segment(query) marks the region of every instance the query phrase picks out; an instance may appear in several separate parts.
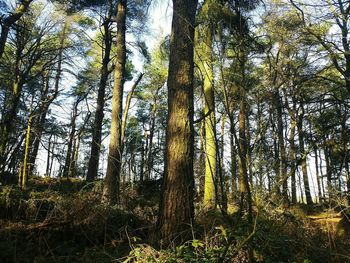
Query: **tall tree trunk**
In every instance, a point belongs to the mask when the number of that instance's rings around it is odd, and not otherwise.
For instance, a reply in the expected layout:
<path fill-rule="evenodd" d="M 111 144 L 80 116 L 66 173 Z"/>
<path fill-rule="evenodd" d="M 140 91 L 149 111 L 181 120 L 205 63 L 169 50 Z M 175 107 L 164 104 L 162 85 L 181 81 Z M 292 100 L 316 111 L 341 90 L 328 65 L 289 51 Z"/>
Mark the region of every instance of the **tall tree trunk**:
<path fill-rule="evenodd" d="M 45 110 L 41 116 L 38 116 L 39 120 L 35 125 L 35 132 L 33 132 L 31 141 L 32 141 L 31 146 L 31 150 L 29 156 L 28 173 L 31 174 L 33 173 L 35 165 L 35 163 L 38 153 L 41 139 L 44 127 L 46 120 L 46 116 L 47 110 Z"/>
<path fill-rule="evenodd" d="M 178 243 L 183 241 L 189 237 L 190 229 L 193 223 L 194 215 L 194 207 L 193 203 L 194 193 L 194 180 L 193 167 L 194 145 L 194 138 L 193 117 L 194 113 L 193 98 L 193 72 L 194 66 L 193 60 L 194 24 L 197 4 L 196 0 L 191 1 L 183 0 L 173 0 L 173 8 L 172 31 L 170 43 L 170 51 L 168 77 L 168 112 L 166 134 L 165 167 L 161 200 L 157 225 L 158 237 L 166 243 L 171 240 Z"/>
<path fill-rule="evenodd" d="M 252 160 L 252 156 L 251 137 L 250 127 L 249 112 L 249 108 L 246 109 L 246 129 L 247 153 L 247 167 L 249 182 L 251 188 L 253 188 L 254 187 L 253 182 L 253 171 Z M 248 105 L 246 106 L 248 107 Z"/>
<path fill-rule="evenodd" d="M 321 149 L 318 150 L 319 162 L 320 179 L 320 181 L 322 189 L 322 193 L 323 201 L 327 200 L 326 199 L 326 192 L 324 184 L 324 177 L 323 166 L 322 153 Z"/>
<path fill-rule="evenodd" d="M 82 126 L 79 129 L 77 133 L 74 138 L 73 144 L 72 155 L 72 161 L 71 161 L 69 170 L 71 174 L 72 177 L 77 177 L 78 175 L 78 159 L 79 155 L 80 143 L 82 137 L 85 131 L 86 125 L 88 123 L 92 113 L 88 112 L 85 118 L 84 118 Z"/>
<path fill-rule="evenodd" d="M 237 151 L 236 149 L 234 137 L 235 137 L 234 133 L 235 133 L 234 121 L 233 116 L 230 116 L 230 149 L 231 163 L 230 167 L 231 173 L 231 185 L 232 197 L 234 201 L 236 199 L 237 189 Z"/>
<path fill-rule="evenodd" d="M 326 146 L 324 150 L 326 165 L 326 173 L 327 183 L 328 201 L 331 202 L 332 200 L 333 195 L 332 178 L 332 170 L 330 158 L 330 151 L 329 146 Z"/>
<path fill-rule="evenodd" d="M 281 196 L 281 194 L 279 180 L 280 165 L 279 158 L 278 136 L 278 134 L 276 126 L 274 119 L 275 119 L 274 116 L 273 104 L 272 103 L 270 108 L 269 115 L 269 121 L 272 127 L 273 148 L 274 161 L 273 164 L 273 170 L 275 175 L 274 186 L 274 192 L 276 192 L 277 196 Z"/>
<path fill-rule="evenodd" d="M 63 177 L 69 177 L 71 174 L 71 167 L 73 159 L 73 154 L 72 156 L 74 139 L 76 134 L 76 120 L 78 116 L 78 107 L 79 103 L 81 100 L 79 97 L 74 103 L 72 113 L 70 125 L 71 129 L 69 135 L 67 149 L 64 167 L 63 170 Z"/>
<path fill-rule="evenodd" d="M 239 188 L 240 206 L 240 210 L 247 210 L 248 214 L 248 218 L 251 223 L 252 221 L 252 202 L 250 189 L 248 177 L 247 164 L 247 151 L 246 128 L 246 96 L 244 87 L 240 87 L 240 100 L 239 123 Z"/>
<path fill-rule="evenodd" d="M 55 147 L 57 143 L 57 138 L 58 137 L 54 136 L 54 140 L 53 140 L 51 149 L 52 149 L 51 151 L 52 155 L 51 153 L 51 158 L 49 172 L 49 177 L 51 177 L 53 169 L 53 165 L 55 156 Z"/>
<path fill-rule="evenodd" d="M 121 0 L 118 2 L 117 21 L 116 52 L 116 57 L 114 81 L 112 104 L 112 118 L 110 134 L 110 138 L 108 159 L 106 175 L 104 182 L 102 198 L 102 203 L 113 204 L 119 204 L 120 200 L 120 179 L 122 155 L 122 144 L 121 140 L 122 126 L 122 114 L 124 82 L 125 78 L 126 54 L 126 44 L 125 40 L 127 9 L 127 0 Z"/>
<path fill-rule="evenodd" d="M 297 123 L 299 142 L 300 153 L 301 163 L 302 172 L 304 187 L 305 191 L 306 203 L 309 205 L 313 203 L 311 195 L 309 182 L 307 168 L 307 152 L 305 151 L 304 132 L 303 127 L 303 123 L 304 111 L 303 104 L 301 101 L 300 110 L 301 108 L 301 113 L 298 117 Z"/>
<path fill-rule="evenodd" d="M 135 89 L 141 80 L 143 76 L 143 73 L 140 73 L 130 91 L 127 96 L 124 112 L 122 120 L 122 129 L 121 140 L 124 146 L 125 142 L 125 137 L 126 129 L 128 114 L 130 107 L 132 97 L 134 93 Z"/>
<path fill-rule="evenodd" d="M 300 194 L 300 199 L 301 203 L 304 203 L 304 195 L 305 191 L 303 191 L 301 178 L 300 171 L 298 171 L 298 183 Z"/>
<path fill-rule="evenodd" d="M 281 97 L 278 90 L 277 90 L 275 94 L 275 99 L 277 115 L 277 132 L 278 136 L 279 154 L 279 173 L 277 186 L 280 187 L 281 184 L 282 186 L 282 194 L 283 200 L 285 204 L 288 204 L 289 200 L 288 199 L 288 191 L 287 178 L 288 180 L 287 171 L 286 150 L 285 151 L 284 136 L 283 122 L 282 109 L 282 104 Z"/>
<path fill-rule="evenodd" d="M 247 164 L 248 151 L 247 132 L 247 127 L 246 123 L 247 117 L 247 97 L 246 66 L 246 61 L 247 57 L 245 51 L 243 41 L 243 32 L 240 32 L 241 36 L 241 45 L 239 48 L 238 60 L 239 60 L 239 71 L 240 76 L 239 93 L 239 116 L 238 120 L 239 124 L 239 140 L 238 144 L 239 166 L 239 187 L 240 209 L 241 214 L 245 209 L 248 214 L 248 221 L 252 224 L 252 200 L 250 187 L 249 182 Z"/>
<path fill-rule="evenodd" d="M 344 113 L 342 119 L 341 126 L 342 128 L 341 133 L 343 153 L 344 157 L 343 158 L 343 166 L 345 170 L 345 174 L 347 194 L 347 202 L 350 207 L 350 179 L 349 162 L 350 158 L 349 157 L 349 146 L 348 148 L 349 140 L 349 134 L 347 124 L 348 115 L 347 112 L 347 106 L 345 105 L 344 109 Z M 350 72 L 350 67 L 349 70 Z"/>
<path fill-rule="evenodd" d="M 157 106 L 155 101 L 152 106 L 151 117 L 150 124 L 148 149 L 147 156 L 147 161 L 146 178 L 151 179 L 152 170 L 153 166 L 153 142 L 155 126 L 155 125 Z"/>
<path fill-rule="evenodd" d="M 71 177 L 75 178 L 78 174 L 78 166 L 77 168 L 78 162 L 78 157 L 79 157 L 78 153 L 80 145 L 80 136 L 78 135 L 74 138 L 73 142 L 72 155 L 72 159 L 69 170 L 70 170 L 70 177 Z"/>
<path fill-rule="evenodd" d="M 214 90 L 213 83 L 212 46 L 212 32 L 211 28 L 207 27 L 204 30 L 204 37 L 197 40 L 202 42 L 198 44 L 198 64 L 203 79 L 204 105 L 204 112 L 205 120 L 204 118 L 205 132 L 205 171 L 204 194 L 203 204 L 206 209 L 214 209 L 218 200 L 216 200 L 216 188 L 217 190 L 216 181 L 217 150 L 216 139 L 216 130 Z"/>
<path fill-rule="evenodd" d="M 224 142 L 226 117 L 224 113 L 222 117 L 221 130 L 221 136 L 220 143 L 221 147 L 220 151 L 217 151 L 217 161 L 219 162 L 219 166 L 218 175 L 220 186 L 220 190 L 221 200 L 220 198 L 221 204 L 221 209 L 224 214 L 227 214 L 227 183 L 225 174 L 224 163 L 224 149 L 225 151 Z M 218 150 L 220 148 L 218 144 L 217 146 Z"/>
<path fill-rule="evenodd" d="M 316 178 L 317 183 L 318 191 L 319 202 L 324 199 L 322 195 L 320 179 L 319 167 L 318 160 L 318 153 L 316 145 L 315 147 L 314 145 L 315 162 Z M 321 179 L 322 181 L 322 178 Z"/>
<path fill-rule="evenodd" d="M 142 189 L 144 178 L 144 165 L 145 161 L 144 154 L 145 156 L 144 151 L 145 153 L 144 148 L 144 144 L 142 140 L 141 145 L 141 156 L 140 167 L 139 184 L 141 188 Z"/>
<path fill-rule="evenodd" d="M 91 148 L 87 174 L 86 179 L 88 181 L 92 181 L 97 178 L 98 172 L 100 155 L 101 145 L 102 123 L 103 123 L 105 98 L 105 90 L 106 90 L 109 73 L 108 64 L 109 66 L 112 42 L 112 38 L 110 30 L 110 23 L 109 19 L 106 19 L 103 24 L 104 32 L 104 52 L 102 62 L 101 73 L 98 92 L 94 123 L 93 125 L 92 136 Z"/>
<path fill-rule="evenodd" d="M 296 124 L 295 115 L 294 115 L 292 116 L 291 117 L 291 124 L 289 140 L 290 147 L 289 152 L 289 157 L 291 164 L 290 170 L 291 184 L 291 193 L 292 203 L 295 204 L 297 203 L 297 198 L 296 179 L 296 167 L 297 169 L 296 162 L 296 151 L 295 140 Z"/>
<path fill-rule="evenodd" d="M 52 135 L 51 133 L 48 139 L 47 155 L 46 166 L 46 176 L 49 177 L 51 176 L 49 176 L 50 166 L 50 161 L 51 155 L 50 157 L 51 151 Z"/>
<path fill-rule="evenodd" d="M 290 132 L 288 140 L 290 146 L 289 149 L 288 156 L 290 163 L 290 167 L 289 176 L 287 176 L 291 178 L 291 200 L 292 204 L 296 204 L 297 202 L 297 194 L 296 181 L 297 159 L 296 151 L 295 138 L 296 128 L 297 114 L 296 101 L 294 97 L 292 97 L 292 107 L 289 106 L 287 93 L 286 95 L 285 93 L 285 105 L 288 111 L 288 112 L 290 119 Z"/>
<path fill-rule="evenodd" d="M 26 136 L 25 145 L 24 159 L 23 162 L 22 171 L 19 176 L 19 179 L 21 183 L 21 188 L 24 190 L 26 190 L 27 186 L 28 176 L 28 157 L 30 150 L 30 146 L 31 132 L 33 116 L 31 112 L 28 119 L 28 120 Z"/>
<path fill-rule="evenodd" d="M 198 170 L 199 186 L 198 184 L 200 200 L 202 200 L 203 202 L 204 194 L 205 174 L 205 157 L 204 144 L 205 128 L 204 122 L 201 122 L 199 130 L 199 147 L 200 145 L 199 154 L 199 161 Z"/>
<path fill-rule="evenodd" d="M 148 163 L 148 147 L 149 141 L 148 137 L 149 138 L 148 134 L 146 130 L 144 130 L 144 135 L 145 145 L 144 149 L 145 157 L 145 163 L 143 164 L 147 165 L 146 161 L 146 159 Z M 147 170 L 147 167 L 146 167 L 144 172 L 145 180 L 149 180 L 150 178 L 149 179 L 149 174 Z"/>
<path fill-rule="evenodd" d="M 260 94 L 259 92 L 257 99 L 258 99 L 257 106 L 257 135 L 255 136 L 259 136 L 259 143 L 257 149 L 257 168 L 258 174 L 257 179 L 259 179 L 259 184 L 256 184 L 260 187 L 257 189 L 262 192 L 264 188 L 264 177 L 263 166 L 264 156 L 264 152 L 265 136 L 266 128 L 264 128 L 264 125 L 262 115 L 263 109 L 262 111 L 263 105 L 260 99 Z"/>

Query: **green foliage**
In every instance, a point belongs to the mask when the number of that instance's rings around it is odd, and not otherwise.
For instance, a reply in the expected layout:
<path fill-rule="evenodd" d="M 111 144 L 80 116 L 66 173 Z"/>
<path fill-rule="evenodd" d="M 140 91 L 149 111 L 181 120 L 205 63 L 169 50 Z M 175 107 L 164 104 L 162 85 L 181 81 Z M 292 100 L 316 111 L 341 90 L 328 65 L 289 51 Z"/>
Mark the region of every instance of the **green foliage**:
<path fill-rule="evenodd" d="M 68 0 L 54 0 L 54 1 L 63 5 L 64 5 L 68 13 L 72 13 L 80 11 L 84 9 L 93 8 L 93 7 L 97 7 L 108 4 L 109 1 L 105 0 Z"/>

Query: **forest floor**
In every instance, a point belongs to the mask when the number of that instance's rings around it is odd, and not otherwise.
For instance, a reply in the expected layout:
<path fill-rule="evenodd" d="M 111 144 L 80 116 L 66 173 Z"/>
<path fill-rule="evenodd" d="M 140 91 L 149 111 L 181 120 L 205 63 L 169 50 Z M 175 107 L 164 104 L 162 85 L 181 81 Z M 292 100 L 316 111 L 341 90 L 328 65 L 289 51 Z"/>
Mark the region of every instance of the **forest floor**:
<path fill-rule="evenodd" d="M 350 262 L 350 221 L 344 218 L 340 208 L 317 205 L 310 207 L 299 205 L 286 208 L 267 201 L 263 198 L 255 198 L 253 227 L 247 223 L 245 217 L 237 218 L 236 207 L 229 205 L 229 215 L 224 217 L 219 210 L 205 212 L 196 203 L 196 223 L 193 227 L 193 238 L 183 245 L 156 248 L 149 245 L 156 221 L 159 191 L 159 182 L 155 181 L 144 182 L 144 188 L 127 186 L 122 194 L 123 198 L 122 208 L 102 206 L 100 202 L 101 182 L 87 184 L 77 179 L 65 180 L 42 178 L 31 178 L 27 191 L 22 191 L 15 186 L 0 186 L 0 262 L 158 262 L 250 262 L 301 262 L 305 263 L 316 262 Z"/>

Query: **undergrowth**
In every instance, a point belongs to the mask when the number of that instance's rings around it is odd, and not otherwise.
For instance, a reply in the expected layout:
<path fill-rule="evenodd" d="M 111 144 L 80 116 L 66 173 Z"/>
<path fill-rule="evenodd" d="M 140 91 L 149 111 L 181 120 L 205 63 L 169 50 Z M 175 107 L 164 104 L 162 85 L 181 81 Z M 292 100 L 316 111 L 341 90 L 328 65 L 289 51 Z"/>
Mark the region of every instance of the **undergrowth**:
<path fill-rule="evenodd" d="M 254 223 L 249 225 L 244 217 L 238 219 L 235 207 L 231 205 L 229 214 L 224 216 L 218 211 L 204 211 L 198 208 L 196 212 L 196 222 L 192 230 L 192 239 L 181 245 L 161 246 L 151 246 L 153 229 L 156 221 L 159 190 L 159 182 L 148 182 L 148 189 L 132 185 L 124 187 L 122 196 L 128 197 L 123 199 L 121 207 L 109 207 L 101 204 L 101 182 L 87 184 L 79 180 L 63 180 L 35 178 L 30 180 L 28 190 L 24 192 L 15 186 L 0 186 L 0 262 L 162 262 L 235 262 L 239 263 L 250 262 L 350 262 L 349 247 L 349 235 L 343 228 L 340 235 L 337 221 L 324 219 L 326 215 L 336 215 L 336 211 L 331 211 L 319 206 L 311 212 L 309 207 L 295 206 L 287 209 L 280 205 L 256 199 L 254 209 Z M 309 217 L 313 213 L 320 217 Z"/>

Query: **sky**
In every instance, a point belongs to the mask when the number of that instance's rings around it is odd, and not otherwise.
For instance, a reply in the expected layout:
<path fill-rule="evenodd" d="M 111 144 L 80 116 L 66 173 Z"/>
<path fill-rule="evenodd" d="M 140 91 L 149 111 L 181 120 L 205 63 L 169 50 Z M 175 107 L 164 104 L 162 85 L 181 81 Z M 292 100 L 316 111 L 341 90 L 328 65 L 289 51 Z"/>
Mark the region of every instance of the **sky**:
<path fill-rule="evenodd" d="M 171 31 L 172 7 L 170 0 L 159 0 L 158 3 L 151 4 L 149 11 L 149 34 L 146 34 L 144 38 L 148 48 L 150 52 L 159 41 L 163 39 L 166 35 L 170 35 Z M 135 65 L 136 70 L 141 71 L 143 66 L 142 63 L 142 59 L 136 53 L 133 60 L 133 64 Z"/>

